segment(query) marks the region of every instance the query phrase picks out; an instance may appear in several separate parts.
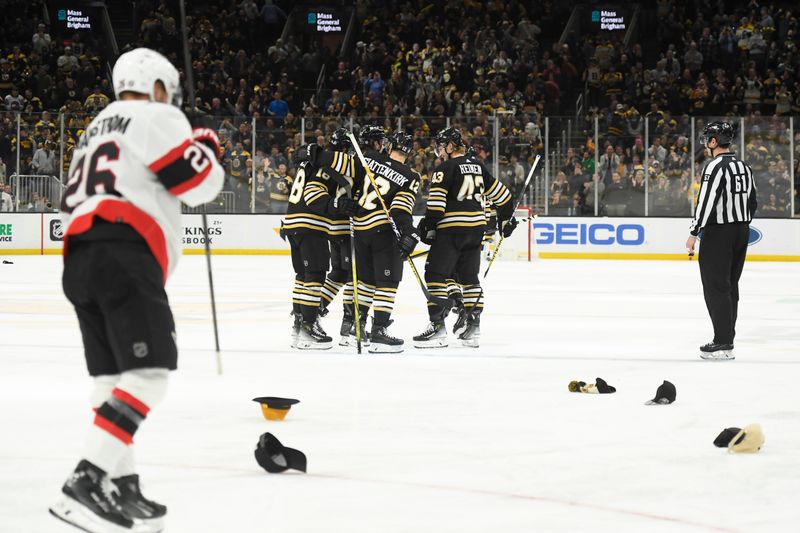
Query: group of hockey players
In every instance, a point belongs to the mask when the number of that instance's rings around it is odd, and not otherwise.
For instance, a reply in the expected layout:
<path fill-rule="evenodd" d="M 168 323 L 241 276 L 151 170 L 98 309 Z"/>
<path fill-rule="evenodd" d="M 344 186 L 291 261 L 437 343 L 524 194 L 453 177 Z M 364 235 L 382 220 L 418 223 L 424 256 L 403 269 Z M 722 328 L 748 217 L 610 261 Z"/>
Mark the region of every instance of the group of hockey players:
<path fill-rule="evenodd" d="M 430 245 L 424 269 L 429 325 L 412 339 L 416 348 L 448 347 L 445 319 L 451 308 L 458 316 L 452 331 L 464 346 L 479 346 L 483 293 L 479 283 L 480 258 L 488 222 L 496 217 L 495 226 L 506 237 L 516 228 L 511 192 L 486 169 L 474 150 L 469 152 L 457 128 L 447 127 L 434 136 L 435 150 L 443 162 L 431 175 L 425 215 L 416 227 L 411 216 L 419 193 L 421 178 L 406 162 L 413 148 L 413 137 L 402 131 L 387 133 L 380 126 L 362 126 L 357 140 L 343 127 L 332 133 L 327 151 L 315 143 L 298 148 L 293 158 L 298 167 L 282 232 L 289 240 L 296 279 L 292 299 L 294 321 L 291 346 L 300 349 L 331 349 L 333 340 L 319 323 L 339 291 L 343 289 L 343 314 L 339 345 L 352 346 L 361 341 L 373 353 L 402 352 L 405 341 L 390 334 L 391 317 L 404 265 L 420 241 Z M 372 326 L 367 333 L 367 315 L 372 310 Z"/>
<path fill-rule="evenodd" d="M 180 74 L 164 56 L 143 47 L 121 55 L 112 69 L 116 99 L 92 121 L 76 147 L 60 209 L 64 230 L 63 288 L 78 317 L 88 372 L 95 382 L 90 404 L 95 414 L 81 459 L 63 486 L 61 499 L 50 508 L 51 514 L 85 531 L 153 533 L 163 530 L 166 507 L 143 496 L 133 455 L 134 435 L 166 393 L 169 371 L 178 368 L 174 321 L 164 287 L 181 254 L 181 202 L 194 207 L 212 201 L 221 190 L 224 178 L 217 135 L 213 129 L 193 126 L 181 110 Z M 411 216 L 420 188 L 420 176 L 405 163 L 412 151 L 413 137 L 400 131 L 387 134 L 381 127 L 367 126 L 360 130 L 358 141 L 344 128 L 332 134 L 328 151 L 314 143 L 297 149 L 294 159 L 298 167 L 288 200 L 289 204 L 282 231 L 290 243 L 296 279 L 292 298 L 294 321 L 293 346 L 302 349 L 329 349 L 332 343 L 319 321 L 342 288 L 345 297 L 340 345 L 367 344 L 371 352 L 400 352 L 404 342 L 389 333 L 393 308 L 404 265 L 420 240 L 430 244 L 422 289 L 428 301 L 429 326 L 413 340 L 418 347 L 447 347 L 444 319 L 452 306 L 459 312 L 455 333 L 467 346 L 478 346 L 483 294 L 478 281 L 481 247 L 487 222 L 487 205 L 492 204 L 499 230 L 507 237 L 515 228 L 511 195 L 466 148 L 458 130 L 449 127 L 435 136 L 436 149 L 444 162 L 433 172 L 425 217 L 416 227 Z M 373 317 L 370 332 L 365 332 L 370 309 Z"/>

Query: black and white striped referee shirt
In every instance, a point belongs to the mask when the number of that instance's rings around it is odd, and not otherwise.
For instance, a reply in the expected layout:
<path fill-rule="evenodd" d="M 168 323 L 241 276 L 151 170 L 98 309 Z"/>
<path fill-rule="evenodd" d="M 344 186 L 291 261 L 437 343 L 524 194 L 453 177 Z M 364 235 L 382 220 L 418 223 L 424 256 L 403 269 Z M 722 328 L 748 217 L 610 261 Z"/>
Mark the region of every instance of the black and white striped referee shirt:
<path fill-rule="evenodd" d="M 732 153 L 722 153 L 707 163 L 703 171 L 701 186 L 697 201 L 694 217 L 690 226 L 690 234 L 696 236 L 702 228 L 710 224 L 724 224 L 751 221 L 757 206 L 756 191 L 751 168 Z"/>

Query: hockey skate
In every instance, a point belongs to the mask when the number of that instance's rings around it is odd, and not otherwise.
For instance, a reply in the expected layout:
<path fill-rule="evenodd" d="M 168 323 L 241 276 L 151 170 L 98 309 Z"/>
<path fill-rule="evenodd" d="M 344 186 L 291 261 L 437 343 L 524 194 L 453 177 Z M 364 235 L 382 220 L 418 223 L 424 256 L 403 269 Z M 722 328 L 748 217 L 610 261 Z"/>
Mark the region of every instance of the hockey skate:
<path fill-rule="evenodd" d="M 321 327 L 318 321 L 313 322 L 315 323 L 302 322 L 298 336 L 296 348 L 302 350 L 326 350 L 332 348 L 332 338 L 328 336 Z"/>
<path fill-rule="evenodd" d="M 292 328 L 292 335 L 291 348 L 297 348 L 297 343 L 300 330 L 302 323 L 302 315 L 292 313 L 294 320 Z"/>
<path fill-rule="evenodd" d="M 150 527 L 149 531 L 157 532 L 164 529 L 165 516 L 167 512 L 167 507 L 161 504 L 146 498 L 141 491 L 138 474 L 133 474 L 113 479 L 112 481 L 118 488 L 120 495 L 120 505 L 124 513 L 135 522 L 139 522 Z"/>
<path fill-rule="evenodd" d="M 120 504 L 121 495 L 118 489 L 104 471 L 86 460 L 82 460 L 62 488 L 62 498 L 48 510 L 54 516 L 78 528 L 91 533 L 153 533 L 159 530 L 140 522 L 136 522 L 126 515 Z"/>
<path fill-rule="evenodd" d="M 734 348 L 733 344 L 723 344 L 711 342 L 700 347 L 700 357 L 705 360 L 734 360 L 735 357 L 733 352 Z"/>
<path fill-rule="evenodd" d="M 447 347 L 448 345 L 446 329 L 443 321 L 434 321 L 429 323 L 428 328 L 419 335 L 413 337 L 414 346 L 418 348 L 434 348 Z"/>
<path fill-rule="evenodd" d="M 467 328 L 469 316 L 469 312 L 462 305 L 456 310 L 457 314 L 456 320 L 453 326 L 453 334 L 459 337 Z"/>
<path fill-rule="evenodd" d="M 374 323 L 370 335 L 369 353 L 399 353 L 403 351 L 404 341 L 400 339 L 392 336 L 387 332 L 387 328 L 394 322 L 391 320 L 386 324 L 380 327 Z"/>
<path fill-rule="evenodd" d="M 479 318 L 473 318 L 468 315 L 465 321 L 465 325 L 461 333 L 458 335 L 458 339 L 461 340 L 463 346 L 476 348 L 479 347 L 480 339 L 480 323 Z"/>
<path fill-rule="evenodd" d="M 348 346 L 353 347 L 357 346 L 356 332 L 355 327 L 355 322 L 352 316 L 350 317 L 344 317 L 340 331 L 341 338 L 339 344 L 341 346 Z M 370 346 L 370 338 L 367 332 L 366 323 L 367 325 L 367 317 L 365 314 L 360 322 L 361 343 L 362 347 L 366 347 Z"/>

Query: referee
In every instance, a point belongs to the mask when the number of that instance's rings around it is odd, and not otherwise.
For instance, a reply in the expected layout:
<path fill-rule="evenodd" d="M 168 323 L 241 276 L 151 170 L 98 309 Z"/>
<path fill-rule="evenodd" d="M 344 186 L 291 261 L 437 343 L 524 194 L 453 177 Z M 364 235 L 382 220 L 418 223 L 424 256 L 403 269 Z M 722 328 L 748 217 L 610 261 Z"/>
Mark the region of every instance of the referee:
<path fill-rule="evenodd" d="M 734 360 L 733 349 L 739 297 L 738 282 L 742 272 L 746 256 L 749 236 L 749 225 L 757 206 L 755 186 L 751 168 L 732 153 L 729 148 L 737 130 L 728 122 L 710 122 L 704 129 L 700 139 L 711 159 L 704 168 L 694 217 L 690 226 L 690 235 L 686 243 L 687 252 L 692 255 L 698 237 L 702 230 L 702 252 L 698 258 L 705 301 L 714 329 L 713 341 L 700 347 L 700 355 L 702 359 L 725 360 Z"/>

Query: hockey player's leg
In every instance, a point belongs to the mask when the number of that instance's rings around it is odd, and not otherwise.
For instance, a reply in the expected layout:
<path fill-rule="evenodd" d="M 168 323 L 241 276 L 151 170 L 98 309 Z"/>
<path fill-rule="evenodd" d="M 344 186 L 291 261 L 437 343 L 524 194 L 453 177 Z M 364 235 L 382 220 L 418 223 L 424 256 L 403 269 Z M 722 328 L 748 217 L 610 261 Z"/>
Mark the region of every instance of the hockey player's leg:
<path fill-rule="evenodd" d="M 304 288 L 304 282 L 301 275 L 296 275 L 294 285 L 292 296 L 292 313 L 293 321 L 291 339 L 291 348 L 296 348 L 297 344 L 297 340 L 302 322 L 302 307 L 299 302 Z"/>
<path fill-rule="evenodd" d="M 444 319 L 447 311 L 444 307 L 429 301 L 427 304 L 430 322 L 423 332 L 413 337 L 414 346 L 420 348 L 434 348 L 445 347 L 448 345 Z M 447 290 L 446 275 L 427 270 L 428 263 L 426 263 L 426 268 L 425 279 L 428 289 L 433 296 L 442 297 L 447 298 Z"/>
<path fill-rule="evenodd" d="M 84 454 L 76 469 L 62 488 L 62 499 L 50 509 L 55 516 L 84 530 L 101 532 L 116 531 L 152 532 L 160 530 L 162 526 L 125 509 L 130 502 L 130 495 L 121 493 L 111 480 L 129 452 L 134 435 L 152 407 L 163 399 L 168 371 L 177 367 L 177 356 L 174 321 L 163 285 L 163 272 L 153 256 L 142 246 L 95 242 L 73 248 L 64 267 L 64 292 L 75 306 L 82 334 L 89 374 L 97 378 L 92 403 L 96 413 Z M 147 517 L 163 520 L 163 515 Z"/>
<path fill-rule="evenodd" d="M 318 321 L 322 286 L 325 276 L 325 272 L 307 272 L 305 277 L 304 288 L 300 296 L 302 321 L 297 339 L 297 348 L 305 350 L 314 349 L 330 349 L 332 345 L 332 339 L 324 331 Z"/>
<path fill-rule="evenodd" d="M 369 346 L 370 341 L 366 331 L 367 318 L 373 299 L 376 287 L 375 285 L 373 255 L 369 237 L 356 232 L 355 248 L 358 282 L 357 286 L 358 292 L 358 306 L 362 346 Z M 352 289 L 346 289 L 345 296 L 345 315 L 340 332 L 342 336 L 339 345 L 344 346 L 356 346 L 356 335 L 353 293 Z"/>
<path fill-rule="evenodd" d="M 699 263 L 704 296 L 708 311 L 713 325 L 714 335 L 713 341 L 700 347 L 700 357 L 704 359 L 721 360 L 729 360 L 734 359 L 733 350 L 733 309 L 731 275 L 733 258 L 731 244 L 727 238 L 725 225 L 708 227 L 704 230 L 703 245 L 704 249 L 699 258 Z"/>
<path fill-rule="evenodd" d="M 336 240 L 330 240 L 331 262 L 331 269 L 328 273 L 322 288 L 321 294 L 322 298 L 320 306 L 320 316 L 327 315 L 329 305 L 351 276 L 349 258 L 350 254 L 348 241 Z"/>
<path fill-rule="evenodd" d="M 383 242 L 375 246 L 374 257 L 374 276 L 376 287 L 373 297 L 373 319 L 369 352 L 374 353 L 398 353 L 403 351 L 404 341 L 389 334 L 388 329 L 392 322 L 391 318 L 397 289 L 402 278 L 403 262 L 392 236 L 388 232 L 376 236 L 376 240 L 382 235 Z"/>
<path fill-rule="evenodd" d="M 431 248 L 425 266 L 425 279 L 428 289 L 433 296 L 448 298 L 448 279 L 452 278 L 458 254 L 455 248 L 452 236 L 447 234 L 438 235 Z M 414 346 L 419 348 L 444 347 L 448 345 L 444 321 L 447 311 L 444 307 L 432 302 L 427 303 L 430 322 L 423 332 L 413 338 Z"/>
<path fill-rule="evenodd" d="M 111 479 L 132 445 L 134 435 L 153 407 L 162 400 L 166 391 L 168 372 L 167 368 L 142 368 L 122 372 L 107 398 L 99 405 L 82 457 L 75 470 L 62 488 L 63 497 L 50 510 L 52 514 L 69 523 L 90 532 L 124 531 L 153 532 L 163 530 L 163 519 L 167 509 L 163 506 L 142 508 L 140 498 L 129 491 L 122 492 Z M 109 379 L 99 380 L 94 400 L 108 390 Z"/>
<path fill-rule="evenodd" d="M 475 276 L 474 283 L 464 284 L 464 302 L 463 321 L 461 325 L 457 324 L 453 331 L 462 342 L 462 345 L 470 347 L 478 347 L 480 340 L 480 317 L 484 306 L 481 295 L 481 288 Z"/>
<path fill-rule="evenodd" d="M 345 284 L 343 292 L 343 317 L 340 329 L 340 346 L 350 346 L 349 338 L 350 332 L 354 325 L 354 310 L 353 287 L 352 281 Z"/>
<path fill-rule="evenodd" d="M 296 301 L 300 306 L 302 321 L 298 335 L 296 348 L 301 349 L 330 349 L 332 345 L 332 340 L 322 329 L 318 321 L 322 288 L 329 263 L 329 252 L 327 238 L 320 234 L 306 234 L 299 239 L 300 254 L 304 271 L 303 282 L 303 287 Z"/>
<path fill-rule="evenodd" d="M 290 245 L 292 265 L 295 273 L 294 285 L 292 295 L 292 313 L 293 321 L 291 337 L 291 348 L 296 348 L 302 322 L 302 300 L 304 285 L 305 268 L 300 247 L 300 240 L 293 235 L 289 235 L 288 240 Z"/>
<path fill-rule="evenodd" d="M 456 268 L 457 277 L 463 288 L 464 308 L 464 315 L 465 319 L 457 334 L 463 345 L 469 347 L 478 347 L 480 342 L 480 316 L 484 307 L 482 290 L 479 281 L 480 260 L 482 235 L 476 234 L 474 235 L 462 235 L 462 246 Z"/>

